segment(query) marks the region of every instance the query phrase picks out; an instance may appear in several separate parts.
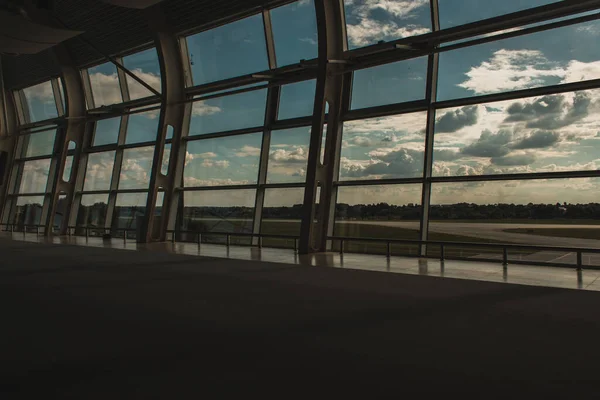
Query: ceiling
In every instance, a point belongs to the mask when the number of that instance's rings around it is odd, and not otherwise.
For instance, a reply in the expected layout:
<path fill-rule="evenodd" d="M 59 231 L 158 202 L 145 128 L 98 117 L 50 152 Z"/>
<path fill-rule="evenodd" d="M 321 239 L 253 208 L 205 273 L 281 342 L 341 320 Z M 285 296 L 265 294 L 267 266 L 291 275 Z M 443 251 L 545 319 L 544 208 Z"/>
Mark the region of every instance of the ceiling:
<path fill-rule="evenodd" d="M 52 4 L 53 14 L 59 16 L 62 23 L 70 29 L 85 31 L 82 36 L 105 54 L 116 55 L 151 44 L 155 37 L 144 17 L 145 11 L 118 7 L 96 0 L 54 0 Z M 290 0 L 165 0 L 156 6 L 162 9 L 173 31 L 179 33 L 218 24 L 225 20 L 266 7 L 290 2 Z M 9 89 L 22 88 L 61 74 L 51 49 L 34 55 L 2 56 L 2 64 L 6 87 Z M 81 67 L 105 61 L 103 57 L 76 37 L 64 42 L 77 65 Z"/>

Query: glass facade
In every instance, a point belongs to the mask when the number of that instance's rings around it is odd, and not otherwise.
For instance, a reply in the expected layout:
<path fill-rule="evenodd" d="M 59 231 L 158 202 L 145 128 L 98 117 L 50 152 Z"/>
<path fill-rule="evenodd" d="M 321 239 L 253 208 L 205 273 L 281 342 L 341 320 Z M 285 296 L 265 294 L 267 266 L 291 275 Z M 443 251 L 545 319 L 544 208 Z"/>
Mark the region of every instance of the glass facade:
<path fill-rule="evenodd" d="M 198 32 L 187 31 L 179 36 L 185 76 L 185 117 L 174 127 L 161 126 L 161 113 L 170 106 L 109 62 L 82 70 L 88 100 L 90 141 L 84 145 L 80 161 L 69 149 L 62 179 L 77 183 L 73 206 L 77 228 L 135 236 L 143 218 L 169 218 L 177 239 L 225 243 L 228 233 L 235 244 L 257 244 L 248 236 L 264 234 L 263 246 L 289 247 L 298 245 L 290 236 L 299 236 L 305 198 L 306 183 L 316 180 L 325 194 L 330 212 L 328 249 L 339 249 L 343 239 L 346 251 L 385 253 L 390 240 L 393 254 L 438 256 L 439 249 L 401 241 L 436 241 L 599 247 L 600 208 L 595 196 L 600 188 L 600 54 L 596 43 L 600 32 L 600 13 L 572 14 L 570 2 L 542 0 L 492 2 L 439 0 L 439 9 L 428 0 L 344 0 L 338 27 L 345 37 L 340 49 L 343 60 L 329 60 L 333 70 L 322 76 L 314 65 L 318 56 L 317 17 L 314 0 L 303 0 L 272 7 Z M 56 181 L 57 139 L 65 133 L 55 127 L 22 134 L 11 183 L 11 219 L 22 224 L 39 220 Z M 57 78 L 17 91 L 22 125 L 61 117 Z M 129 70 L 157 91 L 164 90 L 157 49 L 152 48 L 115 57 Z M 317 88 L 340 77 L 340 85 L 327 85 L 327 106 L 324 123 L 316 176 L 308 176 L 312 123 L 319 127 L 320 115 L 313 115 Z M 172 210 L 163 210 L 164 188 L 150 187 L 153 170 L 174 181 Z M 447 253 L 455 257 L 480 258 L 490 253 L 463 246 Z M 154 215 L 147 215 L 149 193 L 160 192 Z M 156 141 L 163 129 L 169 132 L 161 155 Z M 490 33 L 482 19 L 495 18 L 497 30 Z M 557 11 L 541 20 L 538 7 Z M 107 105 L 119 105 L 105 115 Z M 524 261 L 532 254 L 519 253 Z"/>

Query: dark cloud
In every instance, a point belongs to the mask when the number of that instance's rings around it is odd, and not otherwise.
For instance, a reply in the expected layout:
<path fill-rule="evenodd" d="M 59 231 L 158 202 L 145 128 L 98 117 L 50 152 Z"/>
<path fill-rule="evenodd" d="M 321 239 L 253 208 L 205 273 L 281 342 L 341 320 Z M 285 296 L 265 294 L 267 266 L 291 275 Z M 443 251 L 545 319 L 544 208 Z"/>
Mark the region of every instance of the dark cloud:
<path fill-rule="evenodd" d="M 532 164 L 536 161 L 535 155 L 531 154 L 526 154 L 522 155 L 512 155 L 501 157 L 495 157 L 491 159 L 492 164 L 499 166 L 524 166 Z"/>
<path fill-rule="evenodd" d="M 488 130 L 484 130 L 477 141 L 461 149 L 461 154 L 469 156 L 480 157 L 502 157 L 508 154 L 510 150 L 507 145 L 512 141 L 512 133 L 508 131 L 502 130 L 495 134 Z"/>
<path fill-rule="evenodd" d="M 467 126 L 471 126 L 476 124 L 478 119 L 478 106 L 467 106 L 454 111 L 446 112 L 442 117 L 437 120 L 435 128 L 436 132 L 441 133 L 450 133 L 455 132 Z"/>
<path fill-rule="evenodd" d="M 346 168 L 343 174 L 348 177 L 360 178 L 372 175 L 380 175 L 384 178 L 409 178 L 421 176 L 423 168 L 423 152 L 406 149 L 400 149 L 376 158 L 380 162 L 368 165 L 364 168 L 358 168 L 354 167 Z"/>
<path fill-rule="evenodd" d="M 434 150 L 434 154 L 433 159 L 436 161 L 452 161 L 456 160 L 460 157 L 460 153 L 456 151 L 450 150 Z"/>
<path fill-rule="evenodd" d="M 564 102 L 564 95 L 547 95 L 549 96 L 544 96 L 531 103 L 525 103 L 517 102 L 512 104 L 507 108 L 507 112 L 509 115 L 505 120 L 505 122 L 515 122 L 535 120 L 549 114 L 560 114 L 562 110 Z"/>
<path fill-rule="evenodd" d="M 545 96 L 529 104 L 515 103 L 508 107 L 507 112 L 509 115 L 504 122 L 526 122 L 526 128 L 552 130 L 559 129 L 568 126 L 581 120 L 589 115 L 589 110 L 592 103 L 590 96 L 584 92 L 579 92 L 575 94 L 574 100 L 572 105 L 566 103 L 564 95 L 555 95 Z"/>
<path fill-rule="evenodd" d="M 550 147 L 554 145 L 560 141 L 560 136 L 557 132 L 543 131 L 537 131 L 529 136 L 522 139 L 511 146 L 514 149 L 538 149 Z"/>

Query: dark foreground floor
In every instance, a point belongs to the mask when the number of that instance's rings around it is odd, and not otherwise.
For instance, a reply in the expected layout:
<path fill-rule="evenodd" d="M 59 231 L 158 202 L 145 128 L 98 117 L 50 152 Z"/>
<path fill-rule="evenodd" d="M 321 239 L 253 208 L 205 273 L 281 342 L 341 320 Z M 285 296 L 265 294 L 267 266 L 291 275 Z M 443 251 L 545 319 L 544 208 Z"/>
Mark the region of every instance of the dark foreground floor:
<path fill-rule="evenodd" d="M 467 395 L 482 398 L 524 398 L 536 394 L 567 398 L 581 396 L 595 398 L 600 394 L 600 371 L 596 364 L 600 357 L 600 293 L 370 272 L 191 257 L 166 254 L 13 242 L 1 239 L 0 250 L 0 398 L 121 399 L 260 398 L 256 395 L 283 398 L 363 398 Z"/>

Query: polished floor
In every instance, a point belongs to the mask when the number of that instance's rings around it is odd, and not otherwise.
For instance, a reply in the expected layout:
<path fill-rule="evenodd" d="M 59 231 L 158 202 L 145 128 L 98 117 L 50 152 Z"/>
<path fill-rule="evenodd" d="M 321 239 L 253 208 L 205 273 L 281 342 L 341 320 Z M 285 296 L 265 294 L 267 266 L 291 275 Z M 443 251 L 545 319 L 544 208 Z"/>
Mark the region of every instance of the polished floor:
<path fill-rule="evenodd" d="M 364 260 L 370 267 L 372 258 L 346 257 L 342 263 L 338 255 L 312 259 L 315 266 L 323 262 L 335 268 L 294 264 L 294 255 L 263 249 L 259 257 L 288 257 L 288 263 L 257 261 L 257 252 L 246 248 L 230 248 L 228 259 L 222 247 L 203 246 L 204 256 L 176 254 L 154 248 L 132 252 L 90 241 L 98 247 L 36 243 L 37 239 L 26 236 L 26 241 L 0 237 L 0 399 L 104 399 L 293 398 L 470 398 L 597 398 L 599 378 L 595 362 L 600 356 L 600 294 L 590 291 L 519 285 L 497 282 L 439 278 L 441 267 L 412 260 L 392 259 L 388 269 L 404 274 L 356 270 Z M 446 263 L 444 276 L 471 275 L 472 271 L 458 263 Z M 530 271 L 509 267 L 508 278 L 537 281 Z M 489 265 L 488 275 L 496 274 L 497 265 Z M 582 280 L 593 285 L 594 277 L 585 275 Z M 176 244 L 175 250 L 184 253 L 184 248 Z M 483 263 L 478 274 L 486 275 Z"/>
<path fill-rule="evenodd" d="M 154 251 L 196 256 L 283 263 L 288 264 L 365 270 L 427 276 L 453 278 L 527 285 L 600 291 L 600 270 L 588 270 L 578 271 L 572 267 L 552 267 L 516 264 L 509 264 L 507 268 L 498 263 L 475 261 L 453 261 L 447 260 L 443 263 L 434 259 L 423 259 L 399 257 L 390 257 L 350 253 L 340 254 L 336 252 L 306 256 L 299 256 L 294 250 L 240 246 L 230 246 L 206 244 L 199 245 L 191 243 L 158 243 L 139 245 L 132 240 L 114 239 L 107 241 L 92 237 L 58 236 L 48 238 L 34 234 L 11 233 L 2 233 L 0 237 L 21 241 L 60 244 L 143 251 Z"/>

